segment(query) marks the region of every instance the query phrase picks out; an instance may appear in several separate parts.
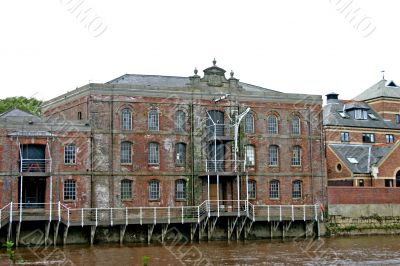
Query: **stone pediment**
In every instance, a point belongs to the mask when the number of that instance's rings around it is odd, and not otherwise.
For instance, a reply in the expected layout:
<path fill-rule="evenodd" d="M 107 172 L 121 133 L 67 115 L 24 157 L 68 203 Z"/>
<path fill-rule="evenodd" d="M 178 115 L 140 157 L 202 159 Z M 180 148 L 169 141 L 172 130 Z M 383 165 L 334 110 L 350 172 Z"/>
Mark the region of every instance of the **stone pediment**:
<path fill-rule="evenodd" d="M 210 67 L 203 70 L 204 74 L 204 77 L 200 80 L 206 82 L 210 86 L 219 87 L 223 86 L 223 83 L 228 83 L 228 81 L 225 76 L 225 70 L 217 66 L 216 65 L 216 61 L 214 58 L 213 62 L 213 66 Z"/>

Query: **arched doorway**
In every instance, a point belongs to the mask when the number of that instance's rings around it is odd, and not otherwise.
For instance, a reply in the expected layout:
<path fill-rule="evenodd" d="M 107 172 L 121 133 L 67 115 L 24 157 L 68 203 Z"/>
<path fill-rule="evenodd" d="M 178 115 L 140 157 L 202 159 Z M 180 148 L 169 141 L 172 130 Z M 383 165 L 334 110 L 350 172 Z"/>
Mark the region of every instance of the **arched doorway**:
<path fill-rule="evenodd" d="M 400 169 L 396 174 L 396 187 L 400 187 Z"/>

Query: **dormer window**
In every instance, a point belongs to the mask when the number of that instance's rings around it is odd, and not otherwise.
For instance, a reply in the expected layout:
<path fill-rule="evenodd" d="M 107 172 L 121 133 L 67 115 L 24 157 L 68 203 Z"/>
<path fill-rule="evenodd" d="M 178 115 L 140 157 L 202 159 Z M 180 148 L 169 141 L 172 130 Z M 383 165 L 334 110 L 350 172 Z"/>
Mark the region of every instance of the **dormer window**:
<path fill-rule="evenodd" d="M 361 109 L 355 109 L 354 112 L 354 118 L 360 120 L 367 120 L 368 115 L 367 110 Z"/>
<path fill-rule="evenodd" d="M 368 117 L 372 119 L 373 120 L 378 120 L 378 118 L 373 114 L 372 113 L 368 113 Z"/>

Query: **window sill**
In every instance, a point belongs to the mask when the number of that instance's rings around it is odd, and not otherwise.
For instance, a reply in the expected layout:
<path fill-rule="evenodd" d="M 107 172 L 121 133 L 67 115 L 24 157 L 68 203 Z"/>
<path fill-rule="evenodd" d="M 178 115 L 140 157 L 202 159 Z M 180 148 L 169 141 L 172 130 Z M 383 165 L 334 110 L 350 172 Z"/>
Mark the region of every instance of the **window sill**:
<path fill-rule="evenodd" d="M 176 202 L 186 202 L 186 199 L 175 199 Z"/>
<path fill-rule="evenodd" d="M 299 168 L 303 165 L 291 165 L 291 167 L 298 168 Z"/>
<path fill-rule="evenodd" d="M 78 164 L 75 163 L 64 163 L 65 166 L 74 166 Z"/>
<path fill-rule="evenodd" d="M 128 166 L 132 165 L 132 163 L 120 163 L 121 166 Z"/>
<path fill-rule="evenodd" d="M 268 167 L 275 168 L 279 168 L 279 165 L 268 165 Z"/>
<path fill-rule="evenodd" d="M 279 201 L 281 199 L 279 198 L 269 198 L 269 200 L 275 201 Z"/>
<path fill-rule="evenodd" d="M 160 202 L 160 199 L 148 199 L 149 202 Z"/>

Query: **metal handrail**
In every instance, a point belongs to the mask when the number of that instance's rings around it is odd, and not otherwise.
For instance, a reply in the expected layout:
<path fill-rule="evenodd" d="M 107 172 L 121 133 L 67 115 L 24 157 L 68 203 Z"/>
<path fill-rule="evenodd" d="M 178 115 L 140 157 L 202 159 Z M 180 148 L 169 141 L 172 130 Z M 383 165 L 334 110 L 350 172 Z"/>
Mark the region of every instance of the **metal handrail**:
<path fill-rule="evenodd" d="M 51 170 L 51 159 L 27 159 L 21 158 L 19 164 L 20 162 L 20 171 L 23 172 L 50 172 Z"/>

